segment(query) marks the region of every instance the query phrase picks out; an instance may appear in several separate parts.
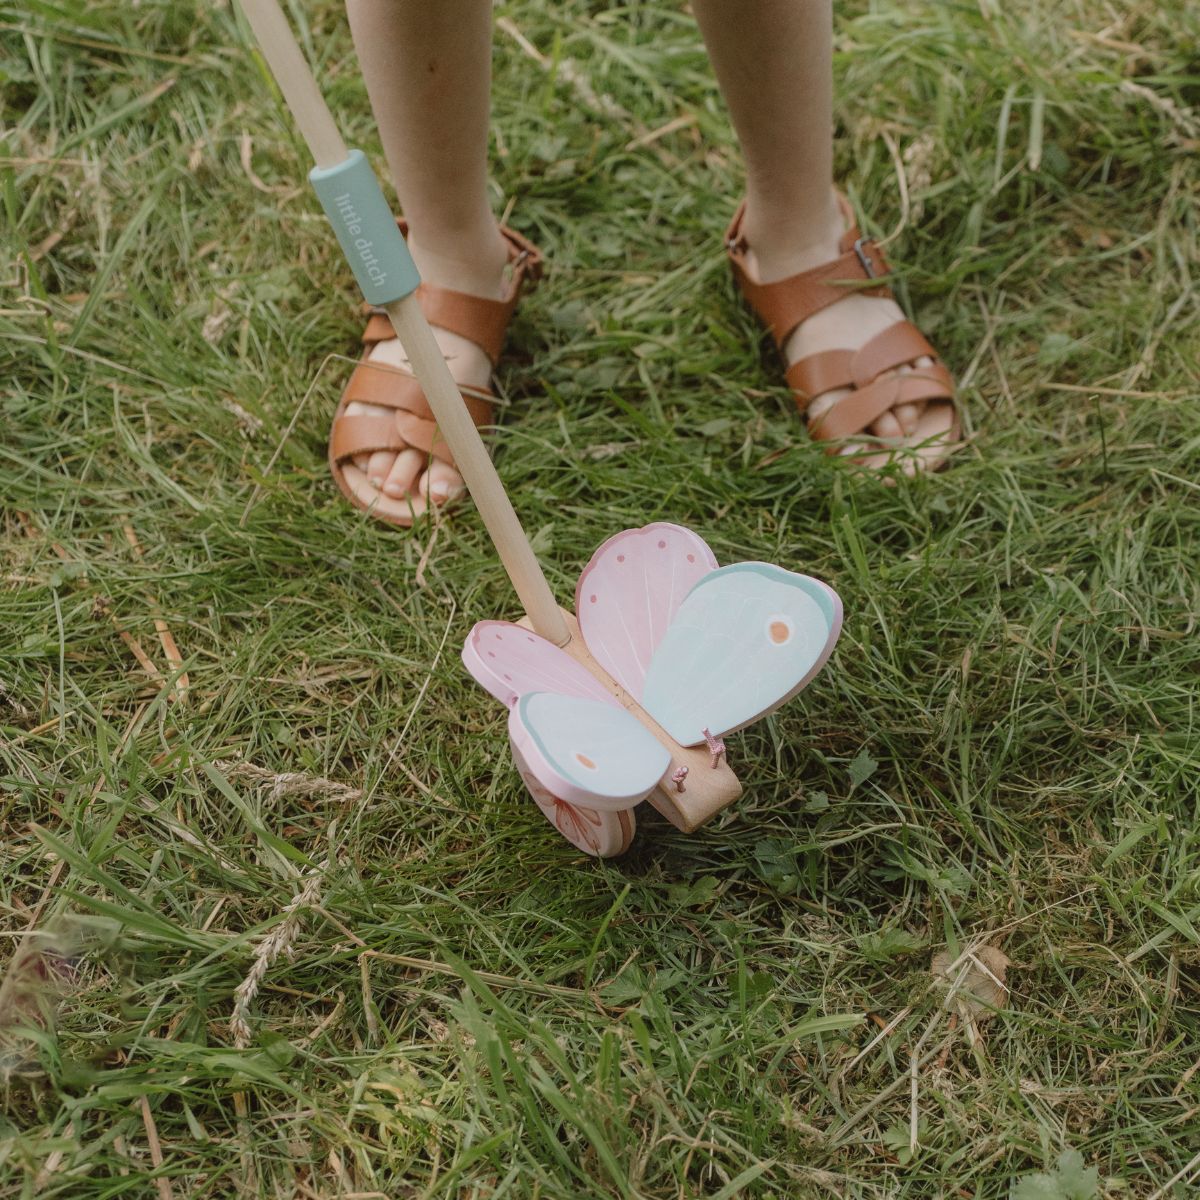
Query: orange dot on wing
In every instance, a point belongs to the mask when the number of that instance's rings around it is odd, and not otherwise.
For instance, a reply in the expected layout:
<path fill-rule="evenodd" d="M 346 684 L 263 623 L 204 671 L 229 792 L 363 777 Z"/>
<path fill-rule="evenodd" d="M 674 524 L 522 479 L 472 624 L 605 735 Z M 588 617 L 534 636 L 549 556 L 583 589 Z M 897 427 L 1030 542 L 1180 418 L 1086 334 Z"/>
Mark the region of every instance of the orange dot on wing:
<path fill-rule="evenodd" d="M 578 752 L 575 755 L 576 760 L 587 769 L 591 770 L 595 770 L 596 766 L 595 762 L 585 755 Z"/>
<path fill-rule="evenodd" d="M 787 641 L 790 636 L 790 630 L 785 622 L 781 621 L 772 621 L 769 627 L 769 635 L 772 641 L 777 644 L 782 644 Z"/>

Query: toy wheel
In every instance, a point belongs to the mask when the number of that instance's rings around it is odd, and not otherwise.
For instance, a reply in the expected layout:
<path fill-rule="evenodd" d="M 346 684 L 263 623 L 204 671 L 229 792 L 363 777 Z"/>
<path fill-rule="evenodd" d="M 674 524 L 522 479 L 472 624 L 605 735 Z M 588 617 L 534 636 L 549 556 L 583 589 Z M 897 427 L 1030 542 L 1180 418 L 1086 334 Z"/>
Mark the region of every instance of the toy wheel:
<path fill-rule="evenodd" d="M 530 794 L 544 815 L 573 846 L 587 854 L 602 858 L 614 857 L 624 853 L 631 844 L 637 827 L 633 810 L 601 811 L 570 804 L 553 795 L 534 776 L 514 745 L 513 752 L 518 770 Z"/>

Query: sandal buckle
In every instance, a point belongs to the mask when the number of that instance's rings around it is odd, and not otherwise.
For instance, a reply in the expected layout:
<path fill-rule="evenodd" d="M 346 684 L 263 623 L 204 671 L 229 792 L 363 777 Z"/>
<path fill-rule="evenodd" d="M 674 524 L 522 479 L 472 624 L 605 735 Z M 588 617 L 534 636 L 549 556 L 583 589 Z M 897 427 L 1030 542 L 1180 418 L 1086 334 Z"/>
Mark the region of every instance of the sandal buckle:
<path fill-rule="evenodd" d="M 529 245 L 520 246 L 516 255 L 507 265 L 508 269 L 514 274 L 525 271 L 528 279 L 535 282 L 541 278 L 543 267 L 543 261 L 537 249 Z"/>
<path fill-rule="evenodd" d="M 867 279 L 873 279 L 878 278 L 873 262 L 864 248 L 868 243 L 873 243 L 874 239 L 860 236 L 853 244 L 853 249 L 859 260 Z"/>

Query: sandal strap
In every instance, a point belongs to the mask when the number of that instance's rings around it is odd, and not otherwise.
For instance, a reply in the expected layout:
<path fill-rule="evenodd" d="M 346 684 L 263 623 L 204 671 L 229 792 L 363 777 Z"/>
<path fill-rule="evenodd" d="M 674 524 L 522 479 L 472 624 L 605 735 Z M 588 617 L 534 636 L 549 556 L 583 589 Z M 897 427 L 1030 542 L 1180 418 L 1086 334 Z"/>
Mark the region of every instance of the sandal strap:
<path fill-rule="evenodd" d="M 368 362 L 360 362 L 355 368 L 343 394 L 345 403 L 357 402 L 409 412 L 426 419 L 433 419 L 433 414 L 419 382 L 405 369 Z M 477 426 L 490 423 L 492 419 L 494 395 L 488 388 L 470 388 L 460 385 L 459 390 L 473 421 Z"/>
<path fill-rule="evenodd" d="M 921 332 L 910 321 L 902 320 L 891 325 L 869 340 L 854 354 L 851 367 L 854 386 L 864 386 L 884 372 L 903 365 L 914 364 L 919 358 L 926 357 L 937 360 L 937 352 Z"/>
<path fill-rule="evenodd" d="M 330 453 L 336 461 L 341 462 L 362 454 L 386 451 L 398 453 L 407 449 L 414 449 L 444 462 L 453 467 L 456 463 L 447 443 L 440 436 L 436 422 L 413 413 L 397 410 L 388 415 L 370 414 L 341 415 L 334 421 L 330 436 Z"/>
<path fill-rule="evenodd" d="M 339 462 L 360 454 L 387 451 L 399 452 L 409 446 L 398 430 L 395 415 L 364 414 L 340 415 L 332 424 L 329 444 L 331 456 Z"/>
<path fill-rule="evenodd" d="M 368 314 L 368 320 L 361 338 L 362 345 L 368 349 L 382 341 L 390 340 L 396 336 L 389 317 L 384 309 L 372 307 L 364 302 L 364 311 Z"/>
<path fill-rule="evenodd" d="M 422 282 L 416 292 L 418 302 L 429 324 L 456 334 L 480 347 L 494 366 L 499 359 L 507 329 L 518 301 L 527 283 L 540 278 L 544 266 L 540 252 L 527 238 L 502 225 L 499 229 L 507 244 L 509 277 L 505 295 L 497 299 L 489 299 Z M 384 309 L 365 306 L 370 315 L 362 340 L 367 347 L 395 336 Z M 397 223 L 402 233 L 407 237 L 408 223 L 400 218 Z"/>
<path fill-rule="evenodd" d="M 415 378 L 394 368 L 386 368 L 364 363 L 356 367 L 344 394 L 342 410 L 334 419 L 330 436 L 330 456 L 338 463 L 360 454 L 383 450 L 398 452 L 412 447 L 452 465 L 456 464 L 447 444 L 437 435 L 437 423 L 419 383 Z M 463 398 L 474 423 L 480 427 L 491 423 L 493 411 L 490 391 L 472 388 L 473 394 L 464 393 Z M 346 414 L 343 406 L 355 400 L 392 409 L 392 414 Z"/>
<path fill-rule="evenodd" d="M 952 377 L 926 338 L 909 322 L 901 320 L 873 337 L 857 351 L 837 350 L 821 352 L 797 361 L 789 368 L 786 377 L 802 412 L 806 411 L 813 398 L 837 389 L 854 388 L 809 424 L 810 435 L 817 440 L 836 440 L 861 434 L 884 413 L 901 404 L 943 400 L 954 403 L 955 391 Z M 933 362 L 917 369 L 916 361 L 926 356 Z M 906 373 L 896 373 L 896 368 L 908 365 L 914 369 Z"/>
<path fill-rule="evenodd" d="M 423 419 L 412 414 L 397 412 L 395 421 L 397 429 L 403 438 L 407 446 L 444 462 L 453 467 L 457 465 L 447 443 L 441 438 L 436 421 Z"/>
<path fill-rule="evenodd" d="M 919 358 L 926 357 L 937 360 L 937 352 L 919 330 L 910 322 L 903 320 L 893 324 L 872 338 L 856 351 L 838 349 L 820 352 L 799 359 L 786 370 L 786 381 L 797 395 L 797 401 L 803 409 L 815 397 L 832 390 L 848 387 L 863 387 L 882 374 L 899 366 L 915 363 Z"/>
<path fill-rule="evenodd" d="M 839 192 L 838 199 L 849 226 L 840 243 L 840 257 L 808 270 L 768 284 L 757 283 L 750 278 L 745 267 L 748 246 L 743 229 L 745 200 L 739 207 L 726 233 L 726 248 L 738 286 L 751 307 L 767 327 L 781 349 L 797 326 L 809 317 L 846 297 L 850 286 L 883 279 L 892 271 L 878 245 L 871 239 L 862 237 L 844 197 Z M 852 290 L 870 295 L 890 295 L 890 290 L 884 283 L 866 287 L 857 286 Z"/>
<path fill-rule="evenodd" d="M 954 401 L 954 392 L 949 373 L 940 363 L 930 368 L 908 374 L 893 374 L 880 377 L 840 398 L 809 425 L 810 436 L 815 440 L 836 441 L 860 435 L 882 415 L 898 405 L 923 401 Z"/>
<path fill-rule="evenodd" d="M 507 329 L 517 302 L 517 283 L 504 300 L 492 300 L 422 283 L 417 290 L 418 301 L 430 325 L 453 333 L 475 344 L 483 351 L 494 367 L 500 356 Z"/>

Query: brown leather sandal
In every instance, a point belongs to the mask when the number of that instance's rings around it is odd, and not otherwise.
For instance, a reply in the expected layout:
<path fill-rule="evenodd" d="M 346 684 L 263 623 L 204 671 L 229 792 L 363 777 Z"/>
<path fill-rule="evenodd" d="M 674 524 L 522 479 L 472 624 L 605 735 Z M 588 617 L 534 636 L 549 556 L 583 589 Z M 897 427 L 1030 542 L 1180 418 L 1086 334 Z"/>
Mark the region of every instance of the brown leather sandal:
<path fill-rule="evenodd" d="M 853 388 L 817 418 L 807 421 L 810 437 L 837 444 L 847 439 L 881 443 L 881 449 L 895 453 L 895 445 L 867 435 L 866 429 L 883 414 L 898 405 L 923 401 L 952 405 L 952 427 L 929 438 L 938 453 L 928 465 L 941 467 L 962 436 L 953 379 L 928 341 L 912 323 L 899 320 L 856 350 L 836 349 L 811 354 L 788 366 L 785 376 L 803 415 L 813 398 L 836 389 Z M 754 312 L 767 325 L 782 355 L 789 337 L 805 319 L 848 296 L 848 285 L 868 295 L 892 297 L 890 288 L 880 282 L 891 270 L 876 242 L 861 235 L 847 200 L 839 194 L 838 200 L 848 227 L 840 242 L 841 256 L 813 269 L 767 284 L 758 284 L 747 276 L 745 257 L 748 247 L 742 228 L 745 202 L 740 206 L 726 234 L 726 247 L 737 285 Z M 933 360 L 932 365 L 916 367 L 923 356 Z M 833 443 L 827 453 L 837 454 L 839 447 Z M 901 366 L 911 366 L 910 372 L 897 372 Z"/>
<path fill-rule="evenodd" d="M 395 336 L 386 311 L 363 306 L 370 315 L 362 337 L 363 355 L 344 390 L 333 420 L 328 451 L 329 466 L 336 484 L 352 505 L 388 523 L 407 528 L 429 508 L 424 495 L 394 499 L 377 490 L 352 460 L 357 455 L 414 448 L 452 466 L 456 465 L 446 444 L 437 435 L 437 425 L 419 383 L 407 370 L 366 361 L 374 345 Z M 493 300 L 421 283 L 415 295 L 430 325 L 453 332 L 480 346 L 494 366 L 500 355 L 507 328 L 524 286 L 541 277 L 543 259 L 532 242 L 505 226 L 500 230 L 508 245 L 509 288 L 503 299 Z M 488 388 L 460 387 L 474 423 L 479 427 L 492 423 L 494 394 Z M 345 413 L 348 404 L 355 402 L 389 408 L 391 414 Z M 401 232 L 407 235 L 407 223 L 399 221 Z"/>

